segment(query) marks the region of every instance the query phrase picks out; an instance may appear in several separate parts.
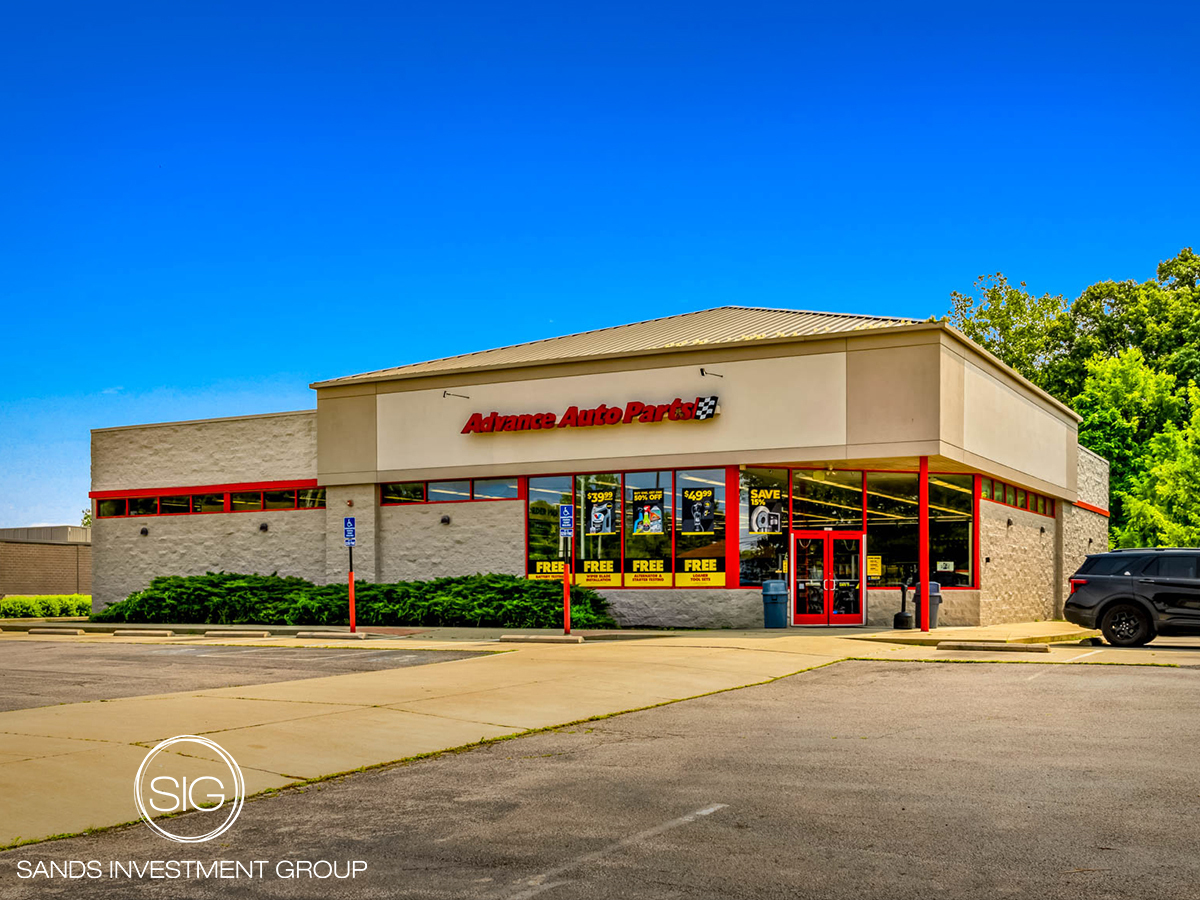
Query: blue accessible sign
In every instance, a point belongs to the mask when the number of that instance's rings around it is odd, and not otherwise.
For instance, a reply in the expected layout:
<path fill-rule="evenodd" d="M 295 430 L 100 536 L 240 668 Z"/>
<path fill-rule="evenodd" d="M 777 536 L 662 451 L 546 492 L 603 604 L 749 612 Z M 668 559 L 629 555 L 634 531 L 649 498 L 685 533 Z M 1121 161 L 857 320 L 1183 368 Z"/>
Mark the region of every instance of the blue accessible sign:
<path fill-rule="evenodd" d="M 563 504 L 559 506 L 560 522 L 560 535 L 566 537 L 572 536 L 574 528 L 574 506 L 571 504 Z"/>
<path fill-rule="evenodd" d="M 350 547 L 355 546 L 355 517 L 344 517 L 344 530 L 345 546 Z"/>

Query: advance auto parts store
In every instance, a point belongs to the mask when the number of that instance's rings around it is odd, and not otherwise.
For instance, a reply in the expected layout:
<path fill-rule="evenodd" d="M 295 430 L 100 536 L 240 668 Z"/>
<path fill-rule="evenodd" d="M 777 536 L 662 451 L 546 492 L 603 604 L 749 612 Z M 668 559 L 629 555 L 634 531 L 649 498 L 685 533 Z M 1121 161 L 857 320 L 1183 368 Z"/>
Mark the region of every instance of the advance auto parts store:
<path fill-rule="evenodd" d="M 1055 617 L 1061 610 L 1068 579 L 1084 555 L 1107 547 L 1108 465 L 1077 445 L 1077 416 L 943 323 L 797 311 L 726 307 L 316 383 L 317 410 L 93 431 L 94 601 L 98 607 L 117 601 L 158 575 L 230 571 L 278 572 L 328 584 L 346 578 L 341 518 L 353 514 L 357 521 L 356 573 L 365 580 L 392 581 L 489 572 L 559 580 L 570 543 L 558 535 L 559 505 L 575 504 L 575 578 L 607 595 L 615 616 L 625 625 L 761 627 L 761 581 L 787 580 L 795 625 L 888 624 L 899 605 L 899 585 L 925 573 L 943 586 L 942 624 L 981 624 Z"/>

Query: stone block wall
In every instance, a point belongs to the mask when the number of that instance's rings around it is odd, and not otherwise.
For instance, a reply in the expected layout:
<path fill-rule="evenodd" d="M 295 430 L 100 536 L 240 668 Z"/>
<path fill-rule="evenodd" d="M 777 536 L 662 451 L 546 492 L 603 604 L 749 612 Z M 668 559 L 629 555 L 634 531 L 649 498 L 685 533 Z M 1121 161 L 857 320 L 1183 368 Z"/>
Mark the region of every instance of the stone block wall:
<path fill-rule="evenodd" d="M 146 425 L 92 430 L 92 491 L 195 486 L 317 478 L 315 409 L 294 412 L 201 421 Z"/>
<path fill-rule="evenodd" d="M 1048 620 L 1055 617 L 1056 581 L 1055 563 L 1057 544 L 1055 519 L 985 500 L 980 503 L 980 540 L 981 566 L 980 625 L 987 625 L 1018 621 Z"/>
<path fill-rule="evenodd" d="M 939 627 L 980 625 L 980 592 L 976 590 L 955 589 L 943 591 L 938 620 Z M 892 628 L 894 615 L 901 609 L 900 593 L 898 589 L 869 590 L 867 604 L 867 625 Z M 916 616 L 916 597 L 911 588 L 908 594 L 907 609 Z"/>
<path fill-rule="evenodd" d="M 93 526 L 94 565 L 93 572 L 93 609 L 98 610 L 146 587 L 152 578 L 164 575 L 198 575 L 210 571 L 221 571 L 298 576 L 323 584 L 325 577 L 325 510 L 262 511 L 221 514 L 97 519 Z M 259 530 L 262 523 L 268 524 L 268 531 Z M 144 526 L 149 532 L 144 536 L 139 533 Z"/>
<path fill-rule="evenodd" d="M 92 549 L 89 543 L 50 543 L 19 541 L 0 541 L 0 596 L 12 594 L 90 594 L 92 589 L 91 557 Z"/>
<path fill-rule="evenodd" d="M 525 562 L 525 502 L 520 499 L 379 507 L 379 580 L 385 582 L 488 573 L 523 575 Z M 443 515 L 451 517 L 449 525 L 440 522 Z"/>
<path fill-rule="evenodd" d="M 755 589 L 723 590 L 719 589 L 623 589 L 598 591 L 609 601 L 611 614 L 624 627 L 676 627 L 750 629 L 763 627 L 763 607 L 761 590 Z"/>
<path fill-rule="evenodd" d="M 1109 510 L 1109 489 L 1110 467 L 1108 461 L 1099 455 L 1081 446 L 1077 449 L 1079 454 L 1078 467 L 1078 500 L 1105 510 Z"/>

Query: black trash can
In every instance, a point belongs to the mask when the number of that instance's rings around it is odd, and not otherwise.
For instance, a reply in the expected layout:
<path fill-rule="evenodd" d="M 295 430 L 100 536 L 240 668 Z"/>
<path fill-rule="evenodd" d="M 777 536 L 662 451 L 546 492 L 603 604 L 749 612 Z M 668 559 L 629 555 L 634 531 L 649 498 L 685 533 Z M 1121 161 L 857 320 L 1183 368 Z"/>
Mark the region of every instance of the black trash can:
<path fill-rule="evenodd" d="M 768 580 L 763 582 L 762 589 L 764 612 L 764 628 L 787 628 L 787 606 L 788 600 L 786 582 L 782 580 Z"/>
<path fill-rule="evenodd" d="M 929 607 L 930 629 L 936 629 L 938 625 L 938 613 L 942 599 L 940 583 L 936 582 L 929 582 Z M 918 629 L 922 623 L 919 585 L 913 603 Z"/>

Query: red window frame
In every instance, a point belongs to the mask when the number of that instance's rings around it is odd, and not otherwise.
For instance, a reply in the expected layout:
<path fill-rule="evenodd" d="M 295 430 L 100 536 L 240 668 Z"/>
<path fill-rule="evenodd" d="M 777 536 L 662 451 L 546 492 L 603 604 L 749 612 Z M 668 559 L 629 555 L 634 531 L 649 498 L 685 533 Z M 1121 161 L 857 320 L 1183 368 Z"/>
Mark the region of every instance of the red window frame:
<path fill-rule="evenodd" d="M 322 506 L 299 506 L 299 494 L 300 490 L 325 489 L 314 479 L 284 481 L 124 490 L 90 492 L 89 497 L 93 502 L 93 515 L 97 519 L 142 518 L 165 516 L 196 515 L 208 515 L 232 512 L 230 495 L 234 493 L 260 493 L 260 504 L 257 509 L 236 510 L 236 512 L 281 512 L 303 510 L 322 510 L 327 508 L 327 504 Z M 293 495 L 293 507 L 264 509 L 265 492 L 290 491 Z M 189 500 L 189 510 L 185 512 L 162 513 L 161 497 L 187 496 Z M 205 513 L 196 509 L 195 496 L 221 494 L 223 501 L 222 509 Z M 100 502 L 111 500 L 124 500 L 124 514 L 117 516 L 101 516 L 99 512 Z M 154 498 L 156 511 L 152 513 L 129 513 L 130 499 Z"/>
<path fill-rule="evenodd" d="M 381 507 L 403 507 L 435 503 L 441 504 L 485 502 L 513 502 L 525 499 L 527 480 L 528 476 L 498 476 L 500 477 L 444 479 L 418 481 L 382 482 L 377 485 L 377 502 Z M 517 495 L 513 497 L 475 497 L 475 482 L 515 480 L 517 484 Z M 429 495 L 429 484 L 459 482 L 467 482 L 470 497 L 456 500 L 430 500 Z M 392 485 L 419 485 L 423 486 L 424 499 L 387 502 L 383 500 L 383 488 Z"/>

